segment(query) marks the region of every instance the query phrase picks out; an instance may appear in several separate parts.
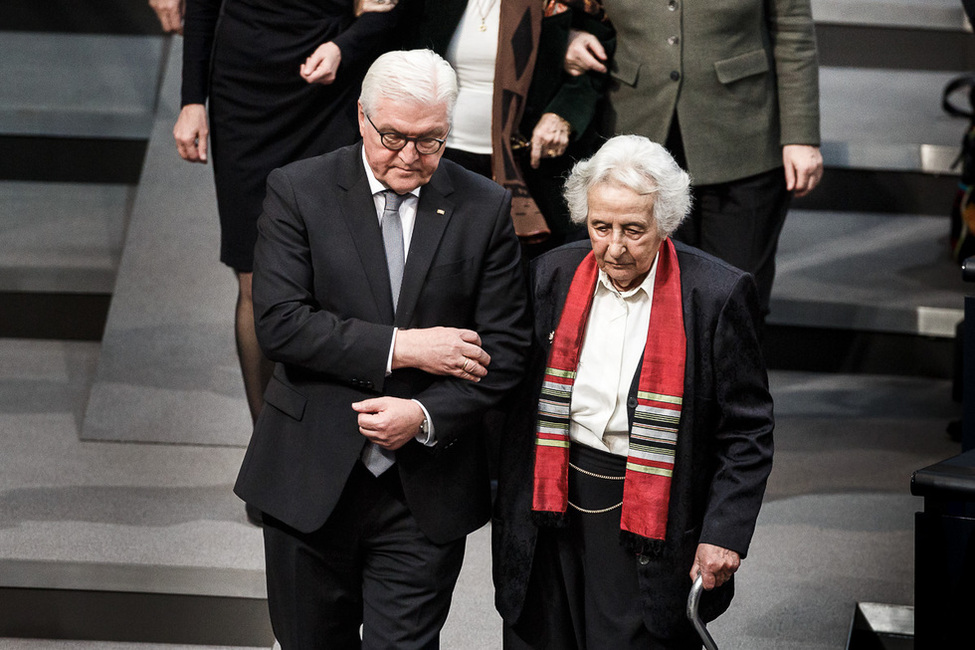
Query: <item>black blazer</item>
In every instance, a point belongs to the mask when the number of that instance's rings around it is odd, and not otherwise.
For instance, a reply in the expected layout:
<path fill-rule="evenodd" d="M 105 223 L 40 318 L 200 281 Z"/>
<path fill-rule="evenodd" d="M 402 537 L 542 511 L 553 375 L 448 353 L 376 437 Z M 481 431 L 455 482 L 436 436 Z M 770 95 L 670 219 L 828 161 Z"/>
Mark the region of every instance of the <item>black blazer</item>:
<path fill-rule="evenodd" d="M 689 574 L 699 542 L 717 545 L 746 555 L 771 467 L 773 418 L 772 403 L 756 328 L 759 313 L 756 288 L 751 276 L 701 251 L 675 242 L 681 276 L 684 321 L 687 343 L 683 409 L 677 447 L 664 555 L 639 566 L 639 580 L 645 603 L 645 621 L 653 636 L 666 639 L 686 630 L 685 605 L 691 585 Z M 493 529 L 494 573 L 497 609 L 508 622 L 517 621 L 526 598 L 537 532 L 530 518 L 535 416 L 540 385 L 550 345 L 549 335 L 556 328 L 574 272 L 590 249 L 589 240 L 566 245 L 536 259 L 531 270 L 534 328 L 532 360 L 512 425 L 505 428 L 500 466 L 498 499 Z M 701 614 L 710 621 L 728 607 L 733 593 L 732 581 L 702 598 Z"/>
<path fill-rule="evenodd" d="M 327 520 L 364 445 L 351 403 L 380 395 L 419 399 L 431 415 L 438 442 L 432 449 L 412 440 L 395 453 L 407 502 L 424 533 L 437 544 L 458 538 L 482 525 L 489 518 L 490 498 L 480 415 L 520 381 L 530 340 L 525 282 L 510 217 L 510 194 L 495 184 L 444 159 L 421 193 L 395 320 L 381 231 L 361 159 L 361 144 L 280 168 L 270 174 L 256 251 L 253 287 L 257 335 L 264 353 L 278 364 L 265 395 L 266 402 L 243 462 L 235 489 L 242 499 L 299 531 L 311 532 Z M 394 325 L 401 328 L 448 326 L 475 329 L 491 359 L 487 376 L 478 383 L 430 375 L 410 368 L 384 375 Z"/>

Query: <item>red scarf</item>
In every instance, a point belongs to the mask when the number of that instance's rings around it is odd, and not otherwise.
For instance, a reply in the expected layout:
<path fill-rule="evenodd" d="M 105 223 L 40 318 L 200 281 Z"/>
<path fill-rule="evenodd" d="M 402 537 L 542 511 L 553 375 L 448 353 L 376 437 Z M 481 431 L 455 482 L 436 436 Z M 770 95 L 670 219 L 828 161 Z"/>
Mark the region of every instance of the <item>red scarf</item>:
<path fill-rule="evenodd" d="M 669 502 L 683 392 L 686 349 L 679 268 L 673 243 L 668 237 L 659 250 L 648 333 L 638 384 L 637 404 L 630 430 L 621 519 L 621 531 L 637 536 L 636 546 L 645 551 L 654 548 L 659 552 L 660 544 L 665 538 Z M 533 508 L 535 512 L 564 517 L 568 501 L 569 430 L 571 394 L 598 276 L 598 269 L 594 255 L 589 253 L 575 272 L 552 344 L 539 401 L 535 458 Z"/>

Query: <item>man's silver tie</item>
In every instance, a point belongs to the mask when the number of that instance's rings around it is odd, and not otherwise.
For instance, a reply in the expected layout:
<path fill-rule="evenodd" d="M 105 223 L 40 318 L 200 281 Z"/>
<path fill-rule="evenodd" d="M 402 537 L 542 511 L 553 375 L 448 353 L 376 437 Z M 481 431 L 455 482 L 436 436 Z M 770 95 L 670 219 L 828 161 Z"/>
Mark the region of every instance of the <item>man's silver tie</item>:
<path fill-rule="evenodd" d="M 381 220 L 381 225 L 392 293 L 394 312 L 397 306 L 405 262 L 403 231 L 399 208 L 406 195 L 400 195 L 390 189 L 383 192 L 385 204 Z M 379 476 L 394 464 L 394 452 L 381 448 L 370 442 L 364 448 L 362 454 L 363 462 L 372 475 Z"/>
<path fill-rule="evenodd" d="M 381 224 L 391 286 L 394 313 L 397 306 L 405 262 L 404 240 L 402 222 L 399 211 L 400 205 L 407 195 L 400 195 L 390 189 L 383 192 L 385 199 L 385 206 L 381 220 Z"/>

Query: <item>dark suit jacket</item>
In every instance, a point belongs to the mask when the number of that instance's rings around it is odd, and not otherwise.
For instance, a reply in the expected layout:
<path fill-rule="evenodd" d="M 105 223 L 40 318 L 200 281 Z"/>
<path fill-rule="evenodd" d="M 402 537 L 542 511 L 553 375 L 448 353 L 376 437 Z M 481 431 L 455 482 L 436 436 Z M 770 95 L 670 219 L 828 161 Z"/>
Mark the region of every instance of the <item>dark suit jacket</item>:
<path fill-rule="evenodd" d="M 510 216 L 510 195 L 497 185 L 444 160 L 421 193 L 395 320 L 380 227 L 361 159 L 361 144 L 286 166 L 271 173 L 256 248 L 253 287 L 257 334 L 264 353 L 277 364 L 234 491 L 244 500 L 299 531 L 311 532 L 327 520 L 365 443 L 351 403 L 380 395 L 419 399 L 430 413 L 439 443 L 428 448 L 413 440 L 396 452 L 397 465 L 408 505 L 424 533 L 437 544 L 458 538 L 485 523 L 490 513 L 489 481 L 482 446 L 480 416 L 520 380 L 529 343 L 525 284 Z M 384 376 L 394 325 L 401 328 L 448 326 L 477 330 L 491 359 L 487 376 L 478 383 L 436 376 L 409 368 Z"/>
<path fill-rule="evenodd" d="M 661 558 L 645 558 L 639 567 L 639 580 L 645 601 L 645 621 L 652 634 L 663 639 L 688 625 L 683 612 L 691 584 L 688 576 L 699 541 L 733 550 L 746 556 L 771 466 L 773 418 L 767 379 L 756 330 L 759 309 L 752 277 L 701 251 L 675 242 L 681 275 L 684 322 L 687 343 L 683 409 L 679 431 L 664 554 Z M 575 270 L 590 249 L 588 240 L 563 246 L 535 260 L 532 270 L 534 337 L 532 361 L 516 412 L 522 415 L 505 431 L 496 516 L 493 524 L 496 601 L 499 612 L 509 622 L 517 621 L 525 601 L 537 533 L 530 518 L 535 420 L 540 384 L 550 345 L 549 334 L 555 330 Z M 701 614 L 710 620 L 726 609 L 734 592 L 731 582 L 702 598 Z"/>

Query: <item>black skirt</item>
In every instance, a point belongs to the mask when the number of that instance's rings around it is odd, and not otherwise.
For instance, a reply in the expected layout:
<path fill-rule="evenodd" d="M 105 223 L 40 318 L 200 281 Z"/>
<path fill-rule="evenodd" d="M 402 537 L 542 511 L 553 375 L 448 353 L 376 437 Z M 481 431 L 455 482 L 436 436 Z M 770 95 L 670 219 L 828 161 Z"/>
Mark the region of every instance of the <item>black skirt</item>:
<path fill-rule="evenodd" d="M 308 84 L 299 75 L 299 66 L 320 45 L 336 38 L 351 22 L 354 0 L 226 0 L 216 33 L 212 57 L 209 98 L 212 155 L 221 228 L 221 261 L 240 272 L 250 272 L 253 265 L 253 250 L 257 236 L 256 223 L 262 209 L 268 172 L 295 160 L 322 154 L 354 142 L 358 137 L 356 102 L 366 65 L 340 69 L 337 80 L 332 85 Z"/>

